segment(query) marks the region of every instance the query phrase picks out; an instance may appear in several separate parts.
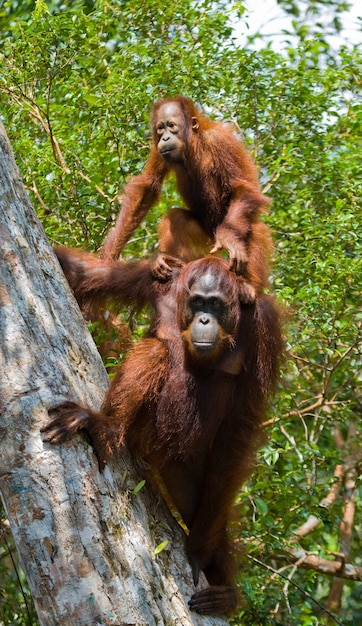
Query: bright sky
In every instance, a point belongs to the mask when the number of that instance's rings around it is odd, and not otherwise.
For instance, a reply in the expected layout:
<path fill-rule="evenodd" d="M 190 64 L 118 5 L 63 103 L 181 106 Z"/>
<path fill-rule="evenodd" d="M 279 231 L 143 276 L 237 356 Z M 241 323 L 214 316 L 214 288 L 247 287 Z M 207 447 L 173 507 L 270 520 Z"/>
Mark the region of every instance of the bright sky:
<path fill-rule="evenodd" d="M 249 33 L 259 32 L 264 35 L 272 35 L 273 47 L 276 50 L 283 46 L 285 35 L 280 34 L 283 29 L 289 30 L 289 26 L 291 21 L 277 4 L 276 0 L 246 0 L 245 4 L 249 10 L 249 16 L 247 20 L 250 28 L 246 32 L 243 27 L 239 34 L 241 40 Z M 339 37 L 329 37 L 329 43 L 334 44 L 338 48 L 345 43 L 362 44 L 361 20 L 358 20 L 358 17 L 362 18 L 362 4 L 361 0 L 350 0 L 351 8 L 348 12 L 343 13 L 340 19 L 344 27 Z"/>

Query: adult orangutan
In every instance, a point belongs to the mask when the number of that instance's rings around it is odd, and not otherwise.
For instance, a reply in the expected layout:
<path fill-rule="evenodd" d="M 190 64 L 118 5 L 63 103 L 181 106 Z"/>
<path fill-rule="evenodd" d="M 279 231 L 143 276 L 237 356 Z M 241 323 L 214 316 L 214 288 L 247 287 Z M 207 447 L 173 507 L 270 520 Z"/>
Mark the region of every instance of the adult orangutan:
<path fill-rule="evenodd" d="M 172 266 L 180 261 L 187 262 L 222 249 L 226 250 L 230 258 L 230 268 L 246 279 L 243 298 L 246 302 L 253 299 L 256 293 L 260 293 L 268 280 L 268 258 L 271 248 L 269 229 L 260 220 L 260 215 L 270 202 L 262 193 L 258 182 L 257 169 L 246 149 L 238 139 L 231 127 L 221 122 L 213 121 L 198 110 L 191 100 L 182 95 L 157 102 L 153 105 L 151 122 L 153 137 L 153 144 L 143 172 L 129 181 L 120 200 L 122 207 L 115 225 L 106 239 L 101 254 L 104 258 L 116 260 L 131 235 L 160 195 L 163 180 L 168 173 L 175 172 L 178 190 L 188 209 L 172 209 L 161 221 L 159 228 L 159 252 L 151 269 L 157 278 L 164 279 L 170 274 Z"/>
<path fill-rule="evenodd" d="M 51 412 L 52 419 L 43 429 L 46 441 L 60 443 L 82 428 L 88 431 L 101 467 L 110 455 L 126 446 L 135 457 L 143 459 L 162 480 L 189 530 L 186 540 L 186 550 L 196 584 L 203 569 L 210 586 L 194 594 L 190 601 L 190 608 L 202 614 L 233 612 L 237 602 L 234 584 L 235 562 L 228 537 L 227 526 L 235 496 L 251 470 L 256 451 L 264 439 L 261 425 L 264 420 L 269 394 L 276 381 L 282 343 L 278 311 L 272 299 L 260 294 L 252 304 L 244 304 L 241 284 L 224 259 L 209 256 L 173 269 L 169 278 L 161 282 L 154 277 L 148 261 L 123 262 L 100 259 L 93 254 L 57 247 L 56 252 L 66 276 L 80 304 L 89 301 L 121 306 L 126 302 L 153 305 L 155 316 L 150 337 L 136 342 L 112 381 L 99 413 L 69 401 Z"/>

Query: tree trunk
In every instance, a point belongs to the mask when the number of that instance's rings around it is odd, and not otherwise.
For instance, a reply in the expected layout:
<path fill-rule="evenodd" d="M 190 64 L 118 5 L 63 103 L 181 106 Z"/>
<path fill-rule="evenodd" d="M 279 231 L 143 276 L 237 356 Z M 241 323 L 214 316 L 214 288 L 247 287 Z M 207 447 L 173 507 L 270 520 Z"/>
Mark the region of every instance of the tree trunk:
<path fill-rule="evenodd" d="M 22 185 L 4 129 L 0 121 L 0 368 L 0 482 L 1 494 L 15 540 L 42 625 L 99 625 L 226 624 L 223 619 L 198 617 L 187 610 L 187 601 L 193 593 L 192 576 L 183 550 L 183 533 L 166 509 L 162 501 L 149 493 L 147 486 L 135 495 L 131 492 L 140 479 L 127 455 L 111 463 L 101 475 L 90 447 L 82 435 L 61 446 L 44 445 L 39 428 L 48 419 L 47 410 L 68 398 L 98 408 L 108 383 L 108 379 L 100 358 Z M 166 540 L 169 544 L 159 555 L 155 555 L 155 546 Z"/>

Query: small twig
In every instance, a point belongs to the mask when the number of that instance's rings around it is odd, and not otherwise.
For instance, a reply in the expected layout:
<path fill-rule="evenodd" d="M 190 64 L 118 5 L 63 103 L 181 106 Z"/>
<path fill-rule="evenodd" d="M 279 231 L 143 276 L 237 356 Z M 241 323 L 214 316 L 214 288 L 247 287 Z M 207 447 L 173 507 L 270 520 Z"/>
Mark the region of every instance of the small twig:
<path fill-rule="evenodd" d="M 299 449 L 298 448 L 295 440 L 293 436 L 288 433 L 285 428 L 281 424 L 280 429 L 281 431 L 286 438 L 293 447 L 300 461 L 302 462 L 304 461 L 303 456 Z"/>
<path fill-rule="evenodd" d="M 297 564 L 294 564 L 291 569 L 291 571 L 286 578 L 286 581 L 283 587 L 283 594 L 285 598 L 285 600 L 289 613 L 292 614 L 292 610 L 291 609 L 288 594 L 290 582 L 291 583 L 293 584 L 293 581 L 291 580 L 297 569 Z M 279 610 L 280 603 L 278 603 L 275 613 Z M 278 573 L 279 575 L 279 570 Z"/>
<path fill-rule="evenodd" d="M 26 185 L 25 184 L 26 189 L 33 192 L 41 206 L 47 214 L 51 214 L 51 210 L 49 208 L 44 202 L 37 188 L 35 181 L 33 179 L 33 182 L 32 186 Z"/>
<path fill-rule="evenodd" d="M 92 179 L 82 172 L 78 170 L 77 169 L 76 174 L 77 174 L 91 185 L 93 184 L 98 193 L 110 203 L 112 203 L 114 198 L 110 198 L 97 184 L 93 183 Z"/>

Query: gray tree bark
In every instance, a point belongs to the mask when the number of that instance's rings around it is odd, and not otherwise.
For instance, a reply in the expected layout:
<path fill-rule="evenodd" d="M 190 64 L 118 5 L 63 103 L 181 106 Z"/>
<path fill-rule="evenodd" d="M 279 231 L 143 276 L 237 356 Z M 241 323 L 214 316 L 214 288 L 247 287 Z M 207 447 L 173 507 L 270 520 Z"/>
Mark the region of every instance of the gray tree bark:
<path fill-rule="evenodd" d="M 98 408 L 108 383 L 102 362 L 23 187 L 3 126 L 0 121 L 0 492 L 41 623 L 45 626 L 142 625 L 220 625 L 228 623 L 218 618 L 202 618 L 188 611 L 187 601 L 194 591 L 191 572 L 184 553 L 182 532 L 161 501 L 149 492 L 147 486 L 135 495 L 131 492 L 140 479 L 126 454 L 115 461 L 100 475 L 93 452 L 82 435 L 59 447 L 43 443 L 39 428 L 48 420 L 47 410 L 68 398 Z M 168 540 L 168 546 L 159 554 L 155 555 L 155 546 Z"/>

